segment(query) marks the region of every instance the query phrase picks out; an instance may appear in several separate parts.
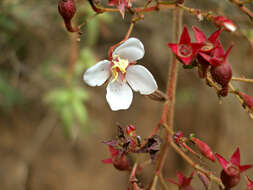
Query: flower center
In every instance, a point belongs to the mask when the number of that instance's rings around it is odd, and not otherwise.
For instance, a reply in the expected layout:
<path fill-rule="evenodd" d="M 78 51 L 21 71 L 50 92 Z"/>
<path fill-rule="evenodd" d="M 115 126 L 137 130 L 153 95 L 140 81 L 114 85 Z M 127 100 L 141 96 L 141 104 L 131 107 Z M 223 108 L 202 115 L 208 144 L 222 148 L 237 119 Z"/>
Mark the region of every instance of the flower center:
<path fill-rule="evenodd" d="M 179 55 L 183 57 L 187 57 L 191 55 L 192 55 L 192 47 L 184 44 L 180 44 L 182 45 L 179 45 L 179 50 L 178 48 Z"/>
<path fill-rule="evenodd" d="M 123 82 L 124 79 L 124 75 L 126 72 L 126 70 L 129 64 L 129 61 L 125 59 L 121 59 L 118 55 L 114 55 L 112 62 L 112 64 L 113 64 L 111 68 L 113 79 L 114 77 L 113 81 L 117 80 L 119 82 L 118 77 L 118 75 Z"/>
<path fill-rule="evenodd" d="M 209 51 L 214 48 L 213 44 L 209 42 L 208 42 L 200 49 L 203 51 Z"/>
<path fill-rule="evenodd" d="M 226 168 L 226 170 L 227 174 L 231 176 L 235 176 L 239 174 L 240 172 L 239 168 L 236 166 L 232 164 L 230 165 Z"/>

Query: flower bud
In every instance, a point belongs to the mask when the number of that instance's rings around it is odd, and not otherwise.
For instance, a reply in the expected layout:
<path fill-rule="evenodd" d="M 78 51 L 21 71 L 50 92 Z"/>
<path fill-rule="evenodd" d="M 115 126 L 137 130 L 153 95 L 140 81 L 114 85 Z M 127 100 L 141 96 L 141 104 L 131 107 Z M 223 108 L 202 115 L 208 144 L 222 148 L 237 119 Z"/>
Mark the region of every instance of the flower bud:
<path fill-rule="evenodd" d="M 66 27 L 69 32 L 76 32 L 80 30 L 78 28 L 74 29 L 72 26 L 71 21 L 74 15 L 75 15 L 76 9 L 75 3 L 74 0 L 59 0 L 58 5 L 58 10 L 64 21 Z"/>
<path fill-rule="evenodd" d="M 253 98 L 252 97 L 247 95 L 243 93 L 238 91 L 239 92 L 235 92 L 242 98 L 243 102 L 243 106 L 246 107 L 247 107 L 251 110 L 249 111 L 253 111 Z"/>
<path fill-rule="evenodd" d="M 127 135 L 132 136 L 133 134 L 134 132 L 135 134 L 136 128 L 134 125 L 129 125 L 126 127 L 126 131 Z"/>
<path fill-rule="evenodd" d="M 237 26 L 230 20 L 226 17 L 224 16 L 215 16 L 213 20 L 215 24 L 219 27 L 222 27 L 229 32 L 234 32 L 237 28 Z"/>
<path fill-rule="evenodd" d="M 211 149 L 207 144 L 200 140 L 194 137 L 192 136 L 194 135 L 190 135 L 191 142 L 192 141 L 193 141 L 199 150 L 201 154 L 213 162 L 215 162 L 215 158 L 213 152 L 212 153 Z"/>
<path fill-rule="evenodd" d="M 179 144 L 180 140 L 183 136 L 183 135 L 182 131 L 178 131 L 174 133 L 173 138 L 174 142 L 177 144 Z"/>

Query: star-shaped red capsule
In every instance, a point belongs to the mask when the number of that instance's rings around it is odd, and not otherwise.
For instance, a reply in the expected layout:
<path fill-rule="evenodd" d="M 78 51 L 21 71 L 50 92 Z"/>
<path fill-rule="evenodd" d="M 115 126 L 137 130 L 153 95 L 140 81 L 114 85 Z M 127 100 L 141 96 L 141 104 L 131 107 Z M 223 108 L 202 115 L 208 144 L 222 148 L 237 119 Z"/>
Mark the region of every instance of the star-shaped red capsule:
<path fill-rule="evenodd" d="M 210 53 L 213 50 L 218 46 L 218 38 L 222 31 L 222 29 L 220 29 L 216 31 L 213 34 L 212 33 L 208 39 L 205 34 L 200 30 L 196 27 L 195 26 L 191 27 L 193 28 L 195 38 L 198 43 L 200 43 L 205 44 L 201 47 L 200 52 Z"/>
<path fill-rule="evenodd" d="M 171 43 L 168 44 L 172 51 L 177 57 L 184 65 L 190 65 L 195 58 L 197 54 L 200 49 L 204 44 L 200 43 L 191 43 L 191 41 L 187 27 L 185 26 L 181 35 L 179 44 Z"/>
<path fill-rule="evenodd" d="M 192 186 L 191 187 L 191 182 L 195 173 L 196 172 L 192 172 L 190 176 L 189 177 L 185 177 L 181 172 L 177 172 L 178 182 L 176 182 L 173 180 L 169 178 L 168 177 L 168 181 L 178 186 L 180 190 L 194 190 Z"/>
<path fill-rule="evenodd" d="M 222 156 L 217 153 L 216 152 L 216 157 L 218 160 L 223 169 L 221 172 L 221 178 L 222 182 L 227 189 L 229 189 L 235 186 L 239 183 L 240 179 L 240 174 L 248 169 L 252 167 L 252 165 L 240 165 L 240 151 L 238 147 L 235 152 L 233 154 L 230 160 L 231 161 L 228 161 L 222 157 Z"/>

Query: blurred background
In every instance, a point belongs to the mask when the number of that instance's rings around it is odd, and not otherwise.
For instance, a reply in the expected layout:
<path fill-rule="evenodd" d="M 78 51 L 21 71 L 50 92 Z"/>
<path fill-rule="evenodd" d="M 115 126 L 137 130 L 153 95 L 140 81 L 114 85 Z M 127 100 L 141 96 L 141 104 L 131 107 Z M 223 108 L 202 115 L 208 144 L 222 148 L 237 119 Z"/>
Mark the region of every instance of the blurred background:
<path fill-rule="evenodd" d="M 117 132 L 116 121 L 124 125 L 133 124 L 137 127 L 137 133 L 144 138 L 148 136 L 159 120 L 161 112 L 162 104 L 151 100 L 136 93 L 132 105 L 128 111 L 111 112 L 105 98 L 105 86 L 93 88 L 86 86 L 82 80 L 82 76 L 85 70 L 100 60 L 107 58 L 107 51 L 109 47 L 122 40 L 128 28 L 130 21 L 129 14 L 123 21 L 119 13 L 106 13 L 98 16 L 82 28 L 83 35 L 70 34 L 65 30 L 62 19 L 58 13 L 57 6 L 58 0 L 0 0 L 0 190 L 7 190 L 97 190 L 101 189 L 106 190 L 126 189 L 129 176 L 129 172 L 120 172 L 111 165 L 102 164 L 101 160 L 110 157 L 107 146 L 100 142 L 114 138 Z M 214 151 L 219 153 L 228 159 L 239 145 L 241 150 L 242 164 L 253 164 L 253 122 L 234 96 L 230 95 L 220 103 L 215 91 L 198 78 L 197 69 L 185 70 L 180 66 L 176 102 L 175 129 L 183 131 L 186 136 L 192 133 L 210 145 Z M 226 50 L 233 41 L 235 45 L 229 56 L 234 76 L 245 76 L 253 79 L 253 26 L 248 17 L 240 12 L 238 8 L 224 0 L 187 0 L 186 6 L 213 11 L 218 14 L 225 15 L 238 25 L 238 32 L 232 33 L 223 32 L 220 38 Z M 172 22 L 172 11 L 162 11 L 153 13 L 147 13 L 144 20 L 137 23 L 132 34 L 143 42 L 146 53 L 144 58 L 138 63 L 146 66 L 153 74 L 161 90 L 165 91 L 169 63 L 170 51 L 166 44 L 171 41 Z M 173 150 L 169 150 L 168 156 L 164 169 L 164 178 L 169 177 L 176 180 L 176 171 L 181 171 L 188 177 L 192 170 Z M 200 22 L 188 14 L 184 13 L 183 23 L 189 26 L 195 25 L 205 32 L 208 36 L 217 29 L 213 24 L 206 21 Z M 77 4 L 77 12 L 74 22 L 79 24 L 93 14 L 87 2 L 79 0 Z M 253 95 L 253 84 L 233 82 L 235 86 L 249 95 Z M 151 165 L 140 177 L 141 181 L 146 182 L 150 180 L 153 174 Z M 208 168 L 214 169 L 217 175 L 222 168 L 216 164 L 209 164 Z M 195 189 L 203 189 L 197 178 L 193 180 Z M 245 182 L 243 177 L 240 186 L 233 189 L 245 189 Z M 253 169 L 244 173 L 253 178 Z M 145 1 L 136 0 L 133 5 L 140 5 Z M 169 189 L 178 189 L 173 185 L 168 183 Z M 214 184 L 212 189 L 218 189 Z"/>

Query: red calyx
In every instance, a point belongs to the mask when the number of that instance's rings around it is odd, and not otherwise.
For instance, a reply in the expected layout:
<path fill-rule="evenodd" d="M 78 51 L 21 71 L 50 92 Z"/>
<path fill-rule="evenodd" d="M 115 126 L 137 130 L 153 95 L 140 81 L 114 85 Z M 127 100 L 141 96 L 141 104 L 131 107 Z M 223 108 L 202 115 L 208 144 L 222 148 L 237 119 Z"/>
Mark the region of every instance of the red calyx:
<path fill-rule="evenodd" d="M 202 43 L 204 44 L 199 51 L 205 54 L 210 55 L 212 52 L 219 44 L 218 38 L 222 31 L 222 29 L 220 29 L 211 34 L 209 38 L 207 38 L 203 32 L 196 27 L 194 26 L 192 27 L 194 32 L 195 38 L 198 43 Z M 197 60 L 199 64 L 198 67 L 198 73 L 200 78 L 206 78 L 208 69 L 209 67 L 209 62 L 208 62 L 199 54 L 197 55 Z"/>
<path fill-rule="evenodd" d="M 109 149 L 111 156 L 112 157 L 101 161 L 104 163 L 107 164 L 113 164 L 116 169 L 124 171 L 125 170 L 126 170 L 130 171 L 131 169 L 128 157 L 123 153 L 119 153 L 119 151 L 113 147 L 114 146 L 109 145 Z"/>
<path fill-rule="evenodd" d="M 216 31 L 207 38 L 203 32 L 196 27 L 194 26 L 192 27 L 193 29 L 195 38 L 198 43 L 202 43 L 205 44 L 201 47 L 200 52 L 209 53 L 213 50 L 219 45 L 218 38 L 222 31 L 222 29 L 220 29 Z"/>
<path fill-rule="evenodd" d="M 191 136 L 190 139 L 195 143 L 201 154 L 213 162 L 215 162 L 215 158 L 213 152 L 212 152 L 210 147 L 207 144 L 200 140 L 196 138 Z"/>
<path fill-rule="evenodd" d="M 239 183 L 240 179 L 240 174 L 246 170 L 252 167 L 252 165 L 240 165 L 240 151 L 238 147 L 235 152 L 233 154 L 229 162 L 223 158 L 223 157 L 216 153 L 216 157 L 218 160 L 223 169 L 221 173 L 221 178 L 222 182 L 226 188 L 227 189 L 229 189 L 235 186 Z"/>
<path fill-rule="evenodd" d="M 191 41 L 187 27 L 185 26 L 181 35 L 179 44 L 171 43 L 168 44 L 172 51 L 182 63 L 182 64 L 186 65 L 190 65 L 195 58 L 197 54 L 200 49 L 204 44 L 200 43 L 191 43 Z"/>
<path fill-rule="evenodd" d="M 178 186 L 179 188 L 179 190 L 194 190 L 192 186 L 191 187 L 191 182 L 195 173 L 196 172 L 192 172 L 190 176 L 189 177 L 185 177 L 181 172 L 177 172 L 178 182 L 175 182 L 175 181 L 168 178 L 168 181 Z"/>
<path fill-rule="evenodd" d="M 244 177 L 246 178 L 247 186 L 246 190 L 253 190 L 253 182 L 248 176 Z"/>
<path fill-rule="evenodd" d="M 211 73 L 213 80 L 222 86 L 222 89 L 219 93 L 219 95 L 223 96 L 227 96 L 228 92 L 228 85 L 232 77 L 232 70 L 231 66 L 227 60 L 227 57 L 231 50 L 233 46 L 233 45 L 230 46 L 226 52 L 224 52 L 224 50 L 222 46 L 218 40 L 218 47 L 214 49 L 211 56 L 200 52 L 199 54 L 208 62 L 211 64 Z"/>
<path fill-rule="evenodd" d="M 75 14 L 76 10 L 76 8 L 74 0 L 59 0 L 58 5 L 58 10 L 64 21 L 66 28 L 69 32 L 75 32 L 79 31 L 79 28 L 75 28 L 75 30 L 72 26 L 71 21 Z"/>

